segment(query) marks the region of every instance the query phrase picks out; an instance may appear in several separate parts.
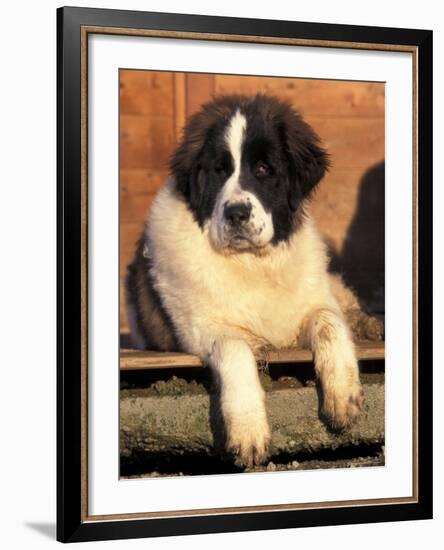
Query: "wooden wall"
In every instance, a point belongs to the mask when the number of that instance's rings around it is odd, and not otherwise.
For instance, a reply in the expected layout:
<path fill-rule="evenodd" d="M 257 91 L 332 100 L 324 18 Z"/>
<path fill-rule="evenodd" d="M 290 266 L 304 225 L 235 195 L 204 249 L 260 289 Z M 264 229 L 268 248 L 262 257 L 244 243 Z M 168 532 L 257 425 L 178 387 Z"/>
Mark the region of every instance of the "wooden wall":
<path fill-rule="evenodd" d="M 298 79 L 174 73 L 128 70 L 121 70 L 120 76 L 120 225 L 121 313 L 121 330 L 127 329 L 123 285 L 126 268 L 134 252 L 134 245 L 143 228 L 143 221 L 153 197 L 168 175 L 168 159 L 180 137 L 185 120 L 203 103 L 215 95 L 238 93 L 251 94 L 259 92 L 272 94 L 290 101 L 313 127 L 331 155 L 332 167 L 318 189 L 312 205 L 312 211 L 320 228 L 331 246 L 334 265 L 345 273 L 346 277 L 373 309 L 381 311 L 383 307 L 384 261 L 384 84 L 376 83 L 308 80 Z"/>

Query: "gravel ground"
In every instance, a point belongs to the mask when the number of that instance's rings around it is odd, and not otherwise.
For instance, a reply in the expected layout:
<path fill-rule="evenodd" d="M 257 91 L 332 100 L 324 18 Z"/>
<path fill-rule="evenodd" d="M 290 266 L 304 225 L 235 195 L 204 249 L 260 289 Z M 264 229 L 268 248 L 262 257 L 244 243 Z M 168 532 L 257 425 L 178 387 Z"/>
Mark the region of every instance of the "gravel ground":
<path fill-rule="evenodd" d="M 354 456 L 351 458 L 343 458 L 334 459 L 334 452 L 329 453 L 328 460 L 321 452 L 321 458 L 308 459 L 306 455 L 297 459 L 279 461 L 279 457 L 275 457 L 274 461 L 270 461 L 266 464 L 262 466 L 244 470 L 237 469 L 234 465 L 225 463 L 225 467 L 215 457 L 213 465 L 210 458 L 205 457 L 206 467 L 196 465 L 199 471 L 193 472 L 188 468 L 184 471 L 180 471 L 180 460 L 176 460 L 178 471 L 171 471 L 174 466 L 170 461 L 166 469 L 170 471 L 163 471 L 159 468 L 152 471 L 135 473 L 126 475 L 122 475 L 120 479 L 136 479 L 160 477 L 169 477 L 223 473 L 273 472 L 280 471 L 311 470 L 342 468 L 380 467 L 385 465 L 384 448 L 379 446 L 372 449 L 364 447 L 361 452 L 371 451 L 371 454 L 364 456 Z M 339 455 L 347 454 L 350 450 L 340 450 L 335 453 Z M 352 449 L 353 454 L 360 452 L 360 448 Z"/>

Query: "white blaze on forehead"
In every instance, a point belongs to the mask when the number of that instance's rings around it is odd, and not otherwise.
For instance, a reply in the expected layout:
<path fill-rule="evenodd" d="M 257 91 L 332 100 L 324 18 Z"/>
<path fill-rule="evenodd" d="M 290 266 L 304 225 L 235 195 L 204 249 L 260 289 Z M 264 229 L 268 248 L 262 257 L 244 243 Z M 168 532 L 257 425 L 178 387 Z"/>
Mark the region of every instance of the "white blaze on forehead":
<path fill-rule="evenodd" d="M 247 124 L 245 116 L 241 114 L 239 109 L 232 118 L 229 125 L 226 130 L 225 139 L 233 160 L 234 166 L 234 175 L 238 176 L 240 172 L 242 147 L 246 130 Z"/>
<path fill-rule="evenodd" d="M 247 126 L 246 117 L 238 110 L 230 120 L 225 132 L 225 142 L 232 158 L 233 166 L 233 171 L 225 182 L 216 200 L 216 204 L 208 227 L 211 240 L 217 246 L 222 248 L 228 245 L 232 236 L 232 229 L 225 218 L 224 210 L 226 203 L 248 203 L 251 207 L 251 217 L 243 229 L 248 233 L 251 243 L 258 247 L 264 246 L 272 239 L 274 232 L 271 213 L 266 212 L 259 199 L 253 193 L 242 188 L 240 184 L 242 152 Z"/>

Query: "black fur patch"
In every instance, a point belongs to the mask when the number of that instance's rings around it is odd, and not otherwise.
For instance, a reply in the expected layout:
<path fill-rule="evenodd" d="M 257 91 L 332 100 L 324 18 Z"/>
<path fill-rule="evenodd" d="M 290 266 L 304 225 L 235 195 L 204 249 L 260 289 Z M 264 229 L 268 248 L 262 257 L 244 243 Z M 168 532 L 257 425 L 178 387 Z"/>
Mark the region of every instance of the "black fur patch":
<path fill-rule="evenodd" d="M 211 217 L 218 194 L 233 171 L 232 159 L 225 141 L 225 133 L 232 118 L 238 111 L 246 117 L 247 125 L 242 151 L 240 182 L 241 187 L 255 194 L 261 202 L 265 210 L 272 214 L 274 229 L 273 244 L 287 240 L 297 228 L 303 216 L 304 203 L 323 176 L 328 167 L 328 155 L 320 145 L 319 139 L 312 129 L 290 105 L 270 96 L 258 95 L 253 97 L 241 96 L 222 97 L 203 106 L 202 110 L 193 116 L 185 129 L 183 140 L 171 160 L 171 170 L 175 178 L 177 187 L 184 197 L 200 226 Z"/>
<path fill-rule="evenodd" d="M 128 266 L 126 280 L 126 294 L 127 304 L 134 310 L 135 316 L 133 329 L 143 338 L 143 349 L 170 351 L 179 350 L 179 346 L 171 319 L 163 306 L 161 298 L 156 289 L 150 272 L 151 266 L 151 259 L 149 254 L 148 243 L 144 233 L 137 244 L 135 256 L 132 263 Z M 134 346 L 141 343 L 133 341 Z"/>

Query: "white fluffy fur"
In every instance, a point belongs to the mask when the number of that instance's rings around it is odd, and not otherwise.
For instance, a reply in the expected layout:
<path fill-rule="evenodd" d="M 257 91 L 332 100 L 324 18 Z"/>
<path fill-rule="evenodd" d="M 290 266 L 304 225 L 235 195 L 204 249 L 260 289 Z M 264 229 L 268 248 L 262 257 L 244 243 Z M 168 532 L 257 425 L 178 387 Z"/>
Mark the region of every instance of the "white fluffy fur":
<path fill-rule="evenodd" d="M 270 435 L 265 410 L 264 395 L 258 377 L 253 351 L 258 348 L 270 346 L 277 348 L 301 345 L 310 347 L 314 351 L 316 367 L 324 392 L 324 411 L 335 426 L 345 426 L 359 413 L 361 394 L 357 365 L 352 341 L 338 304 L 331 290 L 325 247 L 309 215 L 287 243 L 267 248 L 266 253 L 259 255 L 249 252 L 225 255 L 216 250 L 209 239 L 208 228 L 202 231 L 170 181 L 157 195 L 149 216 L 146 230 L 152 258 L 152 276 L 165 308 L 173 321 L 184 349 L 199 356 L 218 373 L 221 387 L 221 405 L 228 432 L 229 446 L 237 451 L 241 462 L 248 465 L 264 459 Z"/>
<path fill-rule="evenodd" d="M 247 127 L 246 117 L 237 111 L 227 128 L 225 139 L 233 161 L 234 168 L 233 172 L 225 183 L 216 200 L 214 212 L 208 225 L 210 239 L 216 248 L 223 250 L 230 244 L 229 233 L 229 228 L 224 217 L 224 205 L 231 203 L 251 203 L 251 215 L 246 227 L 251 242 L 257 247 L 264 247 L 270 242 L 274 235 L 274 231 L 271 213 L 265 211 L 264 207 L 254 194 L 241 188 L 239 180 L 242 158 L 242 147 Z M 249 247 L 248 242 L 240 242 L 237 248 Z"/>

